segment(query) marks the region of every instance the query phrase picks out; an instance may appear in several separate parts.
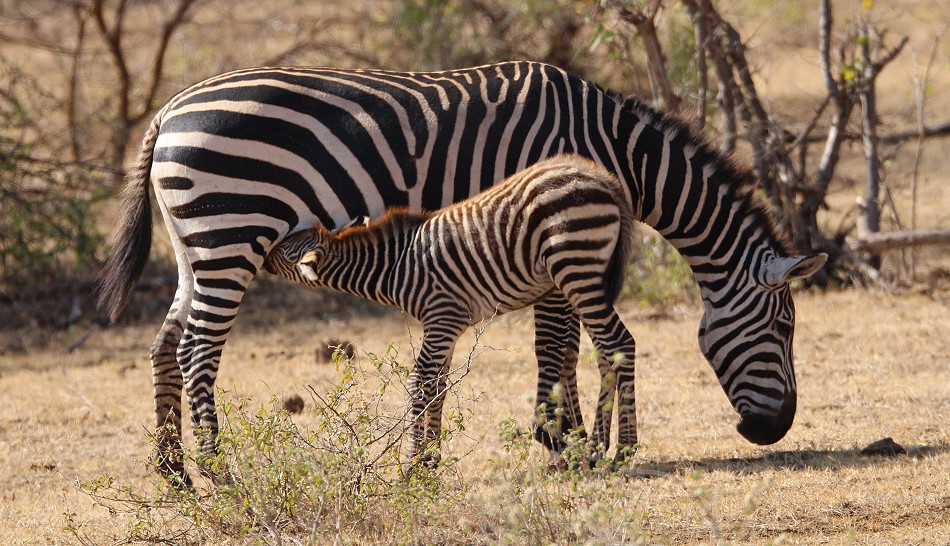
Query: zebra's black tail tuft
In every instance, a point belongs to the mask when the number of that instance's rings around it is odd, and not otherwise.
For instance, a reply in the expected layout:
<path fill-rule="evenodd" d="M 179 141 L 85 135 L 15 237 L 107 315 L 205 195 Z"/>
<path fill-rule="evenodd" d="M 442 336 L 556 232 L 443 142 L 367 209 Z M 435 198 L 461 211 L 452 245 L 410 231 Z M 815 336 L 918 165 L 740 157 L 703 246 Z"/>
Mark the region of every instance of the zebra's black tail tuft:
<path fill-rule="evenodd" d="M 110 256 L 97 278 L 98 308 L 107 311 L 110 324 L 115 322 L 127 304 L 137 282 L 143 271 L 149 257 L 152 233 L 152 217 L 148 189 L 152 158 L 159 125 L 159 116 L 156 116 L 145 135 L 142 147 L 135 163 L 128 173 L 126 186 L 123 192 L 121 209 L 122 219 L 118 226 L 118 238 Z"/>

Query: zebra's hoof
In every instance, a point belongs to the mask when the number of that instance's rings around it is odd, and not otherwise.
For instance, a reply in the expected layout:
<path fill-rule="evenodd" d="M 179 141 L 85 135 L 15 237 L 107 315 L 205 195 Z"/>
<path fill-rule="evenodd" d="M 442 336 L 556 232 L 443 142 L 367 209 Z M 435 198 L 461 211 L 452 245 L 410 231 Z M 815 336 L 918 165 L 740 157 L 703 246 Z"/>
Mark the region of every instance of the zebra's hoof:
<path fill-rule="evenodd" d="M 632 445 L 622 446 L 618 446 L 617 452 L 614 457 L 614 463 L 617 467 L 621 467 L 631 462 L 639 447 L 639 443 L 636 443 Z"/>
<path fill-rule="evenodd" d="M 185 470 L 177 471 L 160 471 L 160 473 L 167 484 L 175 491 L 179 493 L 192 493 L 195 491 L 193 482 L 191 477 Z"/>
<path fill-rule="evenodd" d="M 184 465 L 180 462 L 173 462 L 169 460 L 171 457 L 160 454 L 156 457 L 155 464 L 155 468 L 166 483 L 178 492 L 186 492 L 194 491 L 194 485 L 191 477 L 184 469 Z"/>
<path fill-rule="evenodd" d="M 534 435 L 534 439 L 545 447 L 549 451 L 556 454 L 563 452 L 567 448 L 567 444 L 563 439 L 562 434 L 550 431 L 549 424 L 540 424 L 535 427 Z"/>

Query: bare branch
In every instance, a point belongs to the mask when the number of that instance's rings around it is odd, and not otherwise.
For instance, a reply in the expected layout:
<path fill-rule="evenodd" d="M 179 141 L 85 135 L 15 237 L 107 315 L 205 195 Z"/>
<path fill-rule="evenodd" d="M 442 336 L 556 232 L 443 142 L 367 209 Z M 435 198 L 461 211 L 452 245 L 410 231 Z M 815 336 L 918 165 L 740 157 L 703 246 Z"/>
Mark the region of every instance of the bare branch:
<path fill-rule="evenodd" d="M 950 119 L 928 126 L 879 135 L 878 142 L 882 144 L 901 144 L 909 140 L 915 139 L 922 136 L 924 138 L 950 136 Z M 854 141 L 862 139 L 861 133 L 843 132 L 840 138 L 844 141 Z M 825 137 L 821 135 L 806 135 L 803 141 L 810 144 L 825 141 Z M 785 142 L 791 142 L 794 137 L 790 135 L 785 138 Z"/>
<path fill-rule="evenodd" d="M 682 99 L 677 95 L 669 78 L 666 62 L 658 36 L 655 20 L 661 4 L 660 0 L 655 0 L 651 7 L 645 12 L 638 9 L 632 10 L 620 4 L 616 0 L 612 0 L 610 4 L 621 21 L 633 26 L 637 33 L 643 40 L 648 62 L 648 67 L 652 82 L 656 85 L 663 102 L 664 108 L 673 112 L 678 111 Z"/>
<path fill-rule="evenodd" d="M 109 25 L 103 12 L 104 0 L 94 0 L 92 4 L 92 15 L 97 27 L 107 46 L 119 81 L 119 88 L 117 92 L 119 103 L 117 110 L 122 120 L 128 120 L 130 107 L 129 99 L 131 79 L 121 42 L 122 36 L 122 23 L 126 1 L 121 0 L 117 9 L 114 23 Z"/>
<path fill-rule="evenodd" d="M 163 25 L 154 56 L 152 68 L 147 85 L 147 90 L 142 100 L 140 111 L 134 115 L 129 116 L 128 120 L 130 124 L 135 124 L 142 120 L 151 112 L 153 103 L 157 94 L 163 71 L 167 48 L 172 35 L 184 23 L 188 10 L 195 4 L 194 0 L 179 0 L 175 10 L 169 18 Z"/>
<path fill-rule="evenodd" d="M 696 46 L 696 58 L 699 81 L 697 113 L 697 129 L 701 134 L 705 128 L 709 81 L 708 68 L 706 56 L 707 44 L 709 39 L 708 10 L 705 2 L 700 5 L 696 4 L 695 0 L 687 0 L 683 3 L 689 13 L 693 23 Z"/>
<path fill-rule="evenodd" d="M 849 238 L 848 243 L 851 249 L 861 252 L 877 253 L 888 250 L 929 245 L 950 245 L 950 229 L 932 228 L 934 229 L 896 231 L 898 232 L 872 233 L 866 234 L 857 238 Z"/>
<path fill-rule="evenodd" d="M 805 163 L 807 158 L 807 140 L 816 127 L 819 120 L 826 109 L 831 102 L 832 97 L 827 95 L 807 125 L 794 140 L 790 143 L 790 147 L 795 148 L 799 148 L 799 156 L 800 160 L 799 167 L 799 172 L 804 174 L 806 167 Z"/>
<path fill-rule="evenodd" d="M 894 47 L 891 51 L 885 54 L 885 56 L 877 60 L 873 64 L 875 74 L 878 73 L 900 53 L 908 41 L 908 37 L 904 36 L 901 40 L 898 45 Z"/>
<path fill-rule="evenodd" d="M 947 18 L 932 43 L 925 67 L 923 78 L 915 77 L 915 99 L 917 126 L 917 132 L 916 147 L 912 172 L 911 193 L 911 215 L 910 226 L 912 230 L 917 228 L 917 208 L 919 177 L 919 169 L 923 154 L 925 137 L 924 132 L 926 128 L 924 124 L 924 119 L 926 107 L 926 90 L 930 76 L 931 69 L 939 44 L 950 25 L 950 18 Z M 910 260 L 910 270 L 911 278 L 915 277 L 916 271 L 916 252 L 912 250 Z M 948 129 L 950 129 L 950 123 L 948 123 Z"/>
<path fill-rule="evenodd" d="M 67 78 L 66 116 L 69 133 L 70 147 L 73 161 L 77 162 L 83 159 L 76 116 L 77 103 L 79 99 L 79 91 L 78 86 L 80 65 L 80 61 L 85 42 L 86 16 L 79 4 L 73 4 L 73 13 L 77 35 L 75 44 L 70 54 L 70 69 Z"/>
<path fill-rule="evenodd" d="M 876 65 L 871 58 L 868 40 L 860 41 L 860 53 L 864 68 L 858 92 L 862 107 L 862 137 L 867 167 L 867 184 L 863 211 L 867 224 L 867 229 L 874 234 L 880 230 L 880 210 L 879 199 L 881 168 L 878 152 L 877 128 L 878 124 L 876 105 L 875 81 L 878 73 Z M 867 27 L 863 31 L 867 35 Z"/>
<path fill-rule="evenodd" d="M 838 99 L 841 93 L 836 81 L 831 73 L 830 56 L 830 46 L 832 22 L 832 14 L 830 9 L 829 0 L 820 0 L 819 29 L 819 57 L 821 69 L 827 91 L 831 97 Z"/>

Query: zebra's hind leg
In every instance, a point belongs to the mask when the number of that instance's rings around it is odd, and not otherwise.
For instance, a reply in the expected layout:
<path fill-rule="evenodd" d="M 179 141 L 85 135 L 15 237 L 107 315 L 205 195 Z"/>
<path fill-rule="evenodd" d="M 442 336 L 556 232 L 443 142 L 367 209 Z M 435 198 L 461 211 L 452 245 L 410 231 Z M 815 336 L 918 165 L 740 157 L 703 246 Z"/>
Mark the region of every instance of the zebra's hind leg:
<path fill-rule="evenodd" d="M 182 336 L 184 320 L 190 307 L 193 285 L 189 270 L 186 276 L 180 276 L 175 298 L 167 314 L 164 322 L 150 350 L 150 356 L 154 394 L 156 466 L 160 474 L 175 487 L 184 488 L 191 488 L 192 484 L 191 477 L 184 471 L 181 417 L 182 413 L 181 400 L 183 389 L 183 378 L 176 354 Z"/>
<path fill-rule="evenodd" d="M 554 290 L 534 305 L 535 325 L 535 352 L 538 363 L 538 383 L 535 413 L 536 419 L 534 437 L 556 457 L 566 448 L 565 435 L 571 431 L 584 435 L 583 424 L 576 387 L 576 370 L 580 332 L 578 316 L 560 291 Z"/>
<path fill-rule="evenodd" d="M 635 341 L 620 319 L 614 308 L 601 298 L 587 298 L 575 307 L 593 342 L 598 351 L 598 365 L 601 376 L 601 386 L 592 436 L 595 445 L 605 453 L 609 447 L 612 410 L 616 402 L 618 409 L 618 442 L 617 459 L 622 461 L 637 445 L 637 432 L 634 377 L 635 373 Z"/>
<path fill-rule="evenodd" d="M 219 484 L 228 480 L 228 476 L 212 474 L 209 464 L 217 454 L 219 424 L 215 404 L 215 384 L 222 352 L 237 314 L 239 306 L 247 287 L 263 260 L 263 256 L 255 256 L 254 261 L 229 257 L 191 261 L 195 274 L 195 289 L 182 338 L 178 346 L 177 357 L 181 367 L 200 455 L 199 469 Z M 236 263 L 243 264 L 235 268 Z"/>

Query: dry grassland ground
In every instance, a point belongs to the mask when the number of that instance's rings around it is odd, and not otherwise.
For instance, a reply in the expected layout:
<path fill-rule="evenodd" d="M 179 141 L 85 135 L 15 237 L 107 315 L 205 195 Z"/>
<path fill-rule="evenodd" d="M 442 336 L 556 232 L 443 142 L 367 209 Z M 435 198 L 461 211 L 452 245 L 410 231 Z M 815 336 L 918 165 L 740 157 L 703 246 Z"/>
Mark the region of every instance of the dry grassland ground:
<path fill-rule="evenodd" d="M 638 524 L 653 542 L 672 544 L 740 543 L 950 545 L 950 293 L 943 291 L 897 295 L 858 291 L 797 294 L 798 320 L 795 344 L 800 409 L 789 435 L 773 447 L 747 444 L 734 430 L 736 417 L 695 344 L 699 307 L 645 308 L 629 302 L 621 304 L 622 316 L 638 341 L 637 394 L 641 446 L 627 480 L 604 482 L 606 487 L 623 488 L 624 510 L 643 512 Z M 73 544 L 76 538 L 62 531 L 66 513 L 74 513 L 97 544 L 127 534 L 129 520 L 95 504 L 76 484 L 110 474 L 123 484 L 147 491 L 156 478 L 149 470 L 152 395 L 147 353 L 173 291 L 135 302 L 125 325 L 94 333 L 76 351 L 66 351 L 86 330 L 50 334 L 25 328 L 0 334 L 0 544 Z M 224 356 L 218 383 L 227 401 L 249 397 L 254 405 L 297 392 L 309 403 L 308 384 L 318 391 L 339 380 L 337 369 L 313 359 L 320 341 L 331 336 L 354 340 L 361 351 L 382 352 L 393 341 L 405 365 L 411 361 L 411 338 L 399 313 L 326 293 L 310 292 L 278 282 L 252 288 Z M 455 436 L 443 451 L 462 457 L 457 468 L 474 499 L 496 499 L 505 486 L 486 479 L 492 458 L 504 457 L 498 422 L 513 417 L 522 429 L 530 426 L 536 374 L 529 313 L 521 312 L 497 318 L 481 338 L 471 370 L 446 406 L 473 410 L 465 432 Z M 770 110 L 795 128 L 804 125 L 823 92 L 814 44 L 813 3 L 781 2 L 776 9 L 741 22 Z M 879 93 L 887 131 L 914 126 L 913 82 L 947 13 L 947 1 L 912 0 L 875 7 L 876 20 L 893 30 L 891 45 L 904 33 L 913 38 L 904 55 L 883 74 Z M 918 226 L 947 226 L 950 195 L 945 139 L 928 142 L 920 172 Z M 823 223 L 832 231 L 851 208 L 864 176 L 860 145 L 847 145 Z M 905 226 L 911 216 L 912 145 L 887 165 L 890 197 Z M 931 74 L 930 118 L 941 121 L 950 108 L 946 39 Z M 588 342 L 582 352 L 580 387 L 585 411 L 591 410 L 598 379 Z M 889 436 L 908 450 L 895 457 L 859 455 L 864 445 Z M 946 272 L 947 250 L 920 250 L 921 274 Z M 460 341 L 456 364 L 473 348 L 471 333 Z M 168 241 L 158 240 L 152 259 L 168 254 Z M 303 428 L 313 423 L 306 411 L 293 419 Z M 802 6 L 802 17 L 794 18 L 780 10 Z M 191 82 L 209 74 L 191 74 L 186 66 L 182 76 Z M 525 498 L 505 498 L 514 511 Z M 200 42 L 207 43 L 206 26 L 199 26 Z M 887 214 L 885 229 L 895 229 L 896 222 Z M 488 542 L 472 532 L 468 543 Z M 533 458 L 543 462 L 543 452 L 534 447 Z M 459 514 L 478 523 L 479 514 Z"/>
<path fill-rule="evenodd" d="M 732 429 L 737 419 L 694 342 L 700 309 L 688 306 L 662 311 L 626 304 L 620 309 L 638 341 L 637 395 L 642 445 L 629 479 L 607 485 L 624 488 L 627 505 L 645 514 L 639 525 L 655 542 L 673 544 L 727 542 L 756 544 L 784 540 L 785 544 L 950 544 L 950 292 L 899 296 L 854 291 L 797 295 L 796 361 L 800 409 L 790 434 L 774 447 L 757 447 L 746 442 Z M 0 355 L 0 384 L 4 410 L 0 416 L 0 544 L 70 544 L 73 539 L 61 530 L 65 513 L 76 513 L 91 537 L 123 536 L 129 521 L 94 504 L 75 484 L 106 474 L 145 490 L 155 478 L 148 473 L 146 433 L 151 428 L 151 387 L 146 352 L 160 320 L 160 310 L 153 320 L 94 333 L 82 347 L 68 354 L 65 348 L 84 332 L 70 332 L 41 349 Z M 282 284 L 267 283 L 252 290 L 224 358 L 218 384 L 232 401 L 247 396 L 256 404 L 296 392 L 307 397 L 307 384 L 319 390 L 339 380 L 334 366 L 315 363 L 314 350 L 330 334 L 353 340 L 361 351 L 382 352 L 393 341 L 407 364 L 412 346 L 401 314 L 338 296 L 309 292 Z M 481 337 L 471 371 L 447 406 L 473 410 L 466 432 L 453 438 L 444 451 L 462 456 L 458 469 L 473 495 L 494 496 L 503 485 L 482 480 L 491 457 L 501 457 L 498 422 L 513 417 L 521 427 L 529 427 L 536 373 L 530 346 L 530 313 L 520 312 L 496 318 Z M 598 379 L 586 339 L 580 378 L 585 411 L 591 409 Z M 908 454 L 893 457 L 861 456 L 860 449 L 888 435 L 904 446 Z M 474 344 L 470 333 L 459 343 L 456 365 Z M 508 498 L 513 510 L 524 499 Z M 308 413 L 294 418 L 305 427 Z M 479 514 L 459 514 L 477 520 Z"/>

